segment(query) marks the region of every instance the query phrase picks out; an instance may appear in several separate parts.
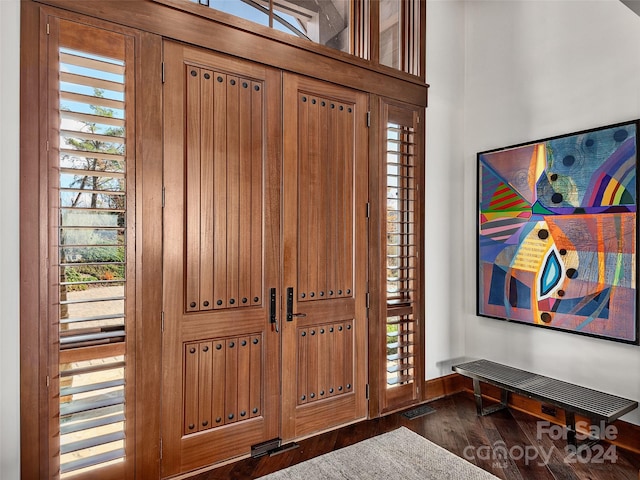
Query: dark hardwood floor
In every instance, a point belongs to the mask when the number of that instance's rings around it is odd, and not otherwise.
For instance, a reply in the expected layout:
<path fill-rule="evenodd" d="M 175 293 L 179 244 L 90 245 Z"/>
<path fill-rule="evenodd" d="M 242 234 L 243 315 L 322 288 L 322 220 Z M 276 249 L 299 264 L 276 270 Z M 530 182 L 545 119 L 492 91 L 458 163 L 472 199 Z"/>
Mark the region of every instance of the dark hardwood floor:
<path fill-rule="evenodd" d="M 298 448 L 271 457 L 267 456 L 257 459 L 246 459 L 192 476 L 189 480 L 248 479 L 255 478 L 382 433 L 404 426 L 499 477 L 507 480 L 640 480 L 640 455 L 603 442 L 595 445 L 578 456 L 567 453 L 566 443 L 555 430 L 551 432 L 554 439 L 546 432 L 547 425 L 539 423 L 535 417 L 513 410 L 503 410 L 485 417 L 477 417 L 473 397 L 467 393 L 460 393 L 428 404 L 437 411 L 428 415 L 410 420 L 399 413 L 345 427 L 301 441 Z"/>

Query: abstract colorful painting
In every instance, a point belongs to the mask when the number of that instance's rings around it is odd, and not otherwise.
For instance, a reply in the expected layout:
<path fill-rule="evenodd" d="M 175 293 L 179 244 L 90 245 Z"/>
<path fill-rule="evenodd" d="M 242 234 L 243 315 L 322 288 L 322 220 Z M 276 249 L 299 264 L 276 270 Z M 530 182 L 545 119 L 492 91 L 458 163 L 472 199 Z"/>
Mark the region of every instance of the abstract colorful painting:
<path fill-rule="evenodd" d="M 638 344 L 637 297 L 637 182 L 638 120 L 478 154 L 478 314 L 532 325 L 629 343 Z"/>

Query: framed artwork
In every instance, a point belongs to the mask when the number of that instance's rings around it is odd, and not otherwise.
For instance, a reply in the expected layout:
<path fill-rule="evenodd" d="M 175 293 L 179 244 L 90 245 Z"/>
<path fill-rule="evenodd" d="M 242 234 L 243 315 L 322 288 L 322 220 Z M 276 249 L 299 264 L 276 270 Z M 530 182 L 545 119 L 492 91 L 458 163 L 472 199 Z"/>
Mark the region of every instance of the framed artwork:
<path fill-rule="evenodd" d="M 478 153 L 478 230 L 477 315 L 638 345 L 638 274 L 636 253 L 638 241 L 637 206 L 638 132 L 639 120 Z"/>

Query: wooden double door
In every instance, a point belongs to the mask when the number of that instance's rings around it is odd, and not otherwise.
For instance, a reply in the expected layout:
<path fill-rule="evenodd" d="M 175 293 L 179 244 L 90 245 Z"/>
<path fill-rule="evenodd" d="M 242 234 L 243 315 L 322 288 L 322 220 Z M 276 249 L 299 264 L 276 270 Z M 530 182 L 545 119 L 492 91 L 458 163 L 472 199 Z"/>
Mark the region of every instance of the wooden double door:
<path fill-rule="evenodd" d="M 162 371 L 162 477 L 166 477 L 250 453 L 252 445 L 279 437 L 284 442 L 366 417 L 367 266 L 367 96 L 362 93 L 167 41 L 164 46 L 165 81 L 164 86 L 163 340 Z"/>

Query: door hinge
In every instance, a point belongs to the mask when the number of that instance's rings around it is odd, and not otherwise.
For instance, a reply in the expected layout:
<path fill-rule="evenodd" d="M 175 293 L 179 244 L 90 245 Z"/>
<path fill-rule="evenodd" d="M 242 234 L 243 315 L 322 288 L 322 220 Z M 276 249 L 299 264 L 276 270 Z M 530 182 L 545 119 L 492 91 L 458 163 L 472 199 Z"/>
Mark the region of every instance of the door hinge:
<path fill-rule="evenodd" d="M 371 210 L 370 206 L 370 202 L 367 202 L 366 205 L 366 218 L 369 219 L 370 217 Z"/>
<path fill-rule="evenodd" d="M 161 437 L 159 445 L 159 455 L 161 461 L 163 458 L 163 440 Z"/>
<path fill-rule="evenodd" d="M 165 208 L 165 188 L 163 185 L 162 190 L 162 208 Z"/>
<path fill-rule="evenodd" d="M 370 307 L 370 294 L 368 291 L 366 294 L 366 308 L 369 309 Z"/>
<path fill-rule="evenodd" d="M 165 64 L 163 61 L 161 64 L 162 75 L 161 73 L 162 81 L 163 85 L 165 82 Z"/>
<path fill-rule="evenodd" d="M 161 332 L 164 333 L 165 327 L 165 314 L 163 310 L 161 313 Z"/>
<path fill-rule="evenodd" d="M 365 390 L 366 392 L 366 399 L 369 400 L 370 398 L 370 388 L 369 384 L 366 384 Z"/>
<path fill-rule="evenodd" d="M 48 374 L 46 377 L 46 387 L 49 388 L 50 386 L 50 377 Z"/>
<path fill-rule="evenodd" d="M 369 110 L 367 113 L 367 127 L 370 127 L 371 125 L 371 113 Z"/>
<path fill-rule="evenodd" d="M 46 34 L 49 35 L 50 33 L 50 25 L 48 22 L 46 25 Z"/>

